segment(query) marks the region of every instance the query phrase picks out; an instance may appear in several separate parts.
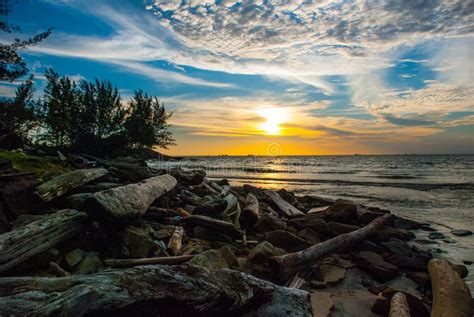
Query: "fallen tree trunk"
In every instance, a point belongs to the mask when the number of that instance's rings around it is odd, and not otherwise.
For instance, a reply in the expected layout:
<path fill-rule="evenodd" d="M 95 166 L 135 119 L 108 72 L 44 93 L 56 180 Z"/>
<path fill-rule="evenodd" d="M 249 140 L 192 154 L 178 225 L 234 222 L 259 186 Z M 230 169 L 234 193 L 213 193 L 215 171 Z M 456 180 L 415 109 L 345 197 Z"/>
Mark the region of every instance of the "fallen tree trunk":
<path fill-rule="evenodd" d="M 409 317 L 411 316 L 409 307 L 406 296 L 402 293 L 400 292 L 396 292 L 392 297 L 390 305 L 389 317 Z"/>
<path fill-rule="evenodd" d="M 283 213 L 289 217 L 293 217 L 297 216 L 304 215 L 304 213 L 286 201 L 276 192 L 271 190 L 264 191 L 271 199 Z"/>
<path fill-rule="evenodd" d="M 241 222 L 244 227 L 252 227 L 258 221 L 260 212 L 260 208 L 258 200 L 253 194 L 249 193 L 248 193 L 245 200 L 245 206 L 242 210 L 240 220 L 241 218 Z"/>
<path fill-rule="evenodd" d="M 32 257 L 55 247 L 57 244 L 73 237 L 80 233 L 84 232 L 87 221 L 87 214 L 73 210 L 62 210 L 47 216 L 39 220 L 9 232 L 0 235 L 0 272 L 8 271 L 16 266 Z"/>
<path fill-rule="evenodd" d="M 125 222 L 133 219 L 145 213 L 154 200 L 163 195 L 175 187 L 177 183 L 176 179 L 170 175 L 162 175 L 147 179 L 139 183 L 126 185 L 95 193 L 85 201 L 85 207 L 90 216 L 97 219 L 112 222 Z"/>
<path fill-rule="evenodd" d="M 36 277 L 17 277 L 0 279 L 0 314 L 23 316 L 27 315 L 44 316 L 56 315 L 65 316 L 82 316 L 88 314 L 114 313 L 119 314 L 173 314 L 177 315 L 192 314 L 244 314 L 249 311 L 256 315 L 275 316 L 311 316 L 311 308 L 308 293 L 304 291 L 282 287 L 240 272 L 229 270 L 208 271 L 199 267 L 186 265 L 180 266 L 144 266 L 123 270 L 112 270 L 94 274 L 52 278 Z"/>
<path fill-rule="evenodd" d="M 472 299 L 469 289 L 466 284 L 448 261 L 441 259 L 431 259 L 428 265 L 428 269 L 431 279 L 433 294 L 433 302 L 431 314 L 432 317 L 468 317 L 473 316 Z"/>
<path fill-rule="evenodd" d="M 35 194 L 39 197 L 45 202 L 48 202 L 58 197 L 62 196 L 71 190 L 103 176 L 109 172 L 103 168 L 95 168 L 93 169 L 82 169 L 76 170 L 63 174 L 52 179 L 40 185 L 36 188 Z"/>
<path fill-rule="evenodd" d="M 317 260 L 330 253 L 341 248 L 348 247 L 365 239 L 374 233 L 383 226 L 393 220 L 394 215 L 388 214 L 374 220 L 366 226 L 356 230 L 336 237 L 317 244 L 303 250 L 281 256 L 272 257 L 272 266 L 275 277 L 282 281 L 286 281 L 293 273 L 312 265 L 314 265 Z"/>
<path fill-rule="evenodd" d="M 181 219 L 182 222 L 189 225 L 196 226 L 200 226 L 212 229 L 216 231 L 227 235 L 234 238 L 242 238 L 243 232 L 239 230 L 231 223 L 224 221 L 200 215 L 192 215 Z"/>
<path fill-rule="evenodd" d="M 105 264 L 111 267 L 116 268 L 122 268 L 138 266 L 149 265 L 177 265 L 186 263 L 194 257 L 194 255 L 180 255 L 182 256 L 160 257 L 141 258 L 135 259 L 104 259 Z"/>
<path fill-rule="evenodd" d="M 182 240 L 184 233 L 184 228 L 179 226 L 178 228 L 177 226 L 171 237 L 168 244 L 168 248 L 170 251 L 172 255 L 178 255 L 181 251 L 182 244 Z"/>

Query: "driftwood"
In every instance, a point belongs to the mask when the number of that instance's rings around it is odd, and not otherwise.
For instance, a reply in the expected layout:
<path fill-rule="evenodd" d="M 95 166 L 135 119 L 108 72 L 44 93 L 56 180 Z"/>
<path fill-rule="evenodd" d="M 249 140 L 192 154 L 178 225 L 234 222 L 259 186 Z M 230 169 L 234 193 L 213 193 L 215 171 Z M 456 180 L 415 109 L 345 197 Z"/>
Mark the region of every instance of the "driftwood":
<path fill-rule="evenodd" d="M 454 269 L 448 261 L 441 259 L 431 259 L 428 265 L 428 269 L 431 279 L 433 294 L 433 304 L 431 314 L 432 317 L 469 317 L 473 316 L 472 299 L 469 288 Z"/>
<path fill-rule="evenodd" d="M 389 317 L 411 317 L 410 310 L 405 294 L 400 292 L 396 292 L 392 297 L 390 305 Z"/>
<path fill-rule="evenodd" d="M 115 268 L 122 268 L 138 266 L 149 265 L 178 265 L 186 263 L 194 257 L 194 255 L 180 255 L 182 256 L 160 257 L 141 258 L 135 259 L 108 259 L 104 260 L 106 265 Z"/>
<path fill-rule="evenodd" d="M 276 192 L 271 190 L 268 190 L 264 192 L 266 192 L 267 196 L 271 198 L 271 199 L 283 213 L 289 217 L 293 217 L 297 216 L 304 215 L 304 213 L 286 201 Z"/>
<path fill-rule="evenodd" d="M 287 280 L 293 273 L 301 270 L 311 265 L 314 265 L 317 260 L 334 251 L 342 248 L 350 246 L 365 239 L 374 233 L 386 224 L 394 219 L 394 215 L 388 214 L 374 220 L 366 226 L 356 230 L 336 237 L 317 244 L 298 252 L 291 253 L 281 256 L 272 257 L 273 272 L 274 270 L 275 277 L 283 281 Z"/>
<path fill-rule="evenodd" d="M 233 238 L 242 238 L 243 232 L 239 230 L 231 223 L 224 221 L 200 215 L 192 215 L 181 219 L 181 221 L 188 225 L 205 227 L 211 229 L 229 236 Z"/>
<path fill-rule="evenodd" d="M 170 251 L 172 255 L 179 255 L 181 251 L 182 245 L 182 240 L 184 232 L 184 231 L 183 227 L 179 226 L 177 226 L 170 239 L 168 244 L 168 248 Z"/>
<path fill-rule="evenodd" d="M 187 209 L 189 209 L 192 213 L 197 214 L 216 216 L 220 214 L 225 211 L 229 203 L 224 199 L 216 195 L 209 195 L 201 198 L 201 197 L 187 190 L 182 190 L 179 195 L 180 199 L 181 199 L 188 204 Z"/>
<path fill-rule="evenodd" d="M 158 175 L 152 169 L 146 166 L 146 164 L 134 163 L 123 161 L 113 161 L 101 159 L 93 156 L 82 154 L 81 156 L 89 160 L 95 161 L 99 165 L 107 168 L 110 172 L 112 174 L 120 179 L 132 182 L 138 182 L 144 179 L 152 177 Z"/>
<path fill-rule="evenodd" d="M 242 226 L 243 225 L 249 227 L 253 226 L 258 220 L 259 219 L 260 209 L 259 203 L 257 199 L 253 194 L 249 193 L 248 193 L 246 197 L 246 202 L 245 206 L 242 210 L 240 219 L 241 219 Z"/>
<path fill-rule="evenodd" d="M 36 255 L 53 248 L 58 244 L 79 234 L 85 231 L 87 220 L 87 214 L 73 210 L 62 210 L 34 222 L 14 230 L 0 235 L 0 272 L 6 271 Z"/>
<path fill-rule="evenodd" d="M 82 316 L 88 314 L 99 314 L 105 311 L 122 315 L 172 314 L 176 315 L 195 314 L 243 314 L 250 312 L 257 316 L 311 316 L 311 308 L 308 293 L 304 291 L 282 287 L 240 272 L 229 270 L 210 271 L 194 266 L 163 266 L 156 265 L 136 267 L 124 270 L 112 270 L 94 274 L 52 278 L 38 277 L 18 277 L 4 278 L 0 280 L 0 315 L 24 315 L 46 316 L 56 315 L 65 316 Z"/>
<path fill-rule="evenodd" d="M 48 181 L 39 185 L 36 189 L 35 194 L 40 197 L 43 201 L 48 202 L 58 197 L 62 196 L 71 190 L 76 188 L 102 176 L 106 175 L 109 172 L 105 169 L 101 168 L 96 168 L 92 169 L 82 169 L 76 170 L 63 174 Z"/>
<path fill-rule="evenodd" d="M 92 197 L 86 200 L 85 205 L 87 210 L 91 217 L 112 222 L 124 222 L 135 218 L 145 213 L 151 204 L 159 197 L 174 188 L 177 182 L 173 176 L 169 175 L 162 175 L 147 179 L 139 183 L 131 184 L 114 188 L 104 191 L 95 193 Z"/>
<path fill-rule="evenodd" d="M 237 208 L 238 201 L 236 197 L 232 194 L 227 194 L 224 198 L 225 202 L 226 200 L 227 205 L 226 210 L 225 208 L 224 213 L 228 214 Z"/>

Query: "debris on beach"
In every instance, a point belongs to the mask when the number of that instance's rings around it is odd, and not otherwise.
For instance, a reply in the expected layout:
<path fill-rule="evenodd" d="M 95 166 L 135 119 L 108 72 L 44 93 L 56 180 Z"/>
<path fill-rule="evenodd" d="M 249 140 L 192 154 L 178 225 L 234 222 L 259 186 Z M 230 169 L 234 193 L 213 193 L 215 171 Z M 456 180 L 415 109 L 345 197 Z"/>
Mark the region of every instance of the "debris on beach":
<path fill-rule="evenodd" d="M 40 180 L 34 174 L 17 171 L 8 160 L 0 159 L 0 315 L 79 315 L 112 314 L 170 315 L 183 314 L 277 316 L 472 316 L 472 300 L 470 292 L 463 279 L 468 274 L 465 266 L 437 258 L 421 244 L 416 243 L 417 230 L 430 230 L 429 225 L 399 217 L 384 209 L 360 205 L 348 200 L 331 200 L 315 196 L 297 196 L 285 190 L 268 190 L 247 185 L 235 188 L 225 180 L 208 179 L 204 170 L 179 168 L 153 169 L 143 160 L 131 158 L 107 160 L 84 155 L 70 155 L 69 162 L 74 169 L 61 175 Z M 426 242 L 427 247 L 433 240 L 449 238 L 433 231 Z M 455 229 L 451 234 L 461 237 L 472 233 Z"/>

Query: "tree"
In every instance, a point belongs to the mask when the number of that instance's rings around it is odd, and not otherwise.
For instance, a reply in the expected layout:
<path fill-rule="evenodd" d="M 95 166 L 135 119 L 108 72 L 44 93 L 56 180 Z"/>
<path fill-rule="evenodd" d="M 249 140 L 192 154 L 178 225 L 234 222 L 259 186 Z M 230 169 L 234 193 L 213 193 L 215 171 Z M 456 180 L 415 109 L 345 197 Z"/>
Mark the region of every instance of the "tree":
<path fill-rule="evenodd" d="M 48 29 L 48 30 L 26 40 L 22 40 L 15 38 L 12 43 L 8 44 L 0 43 L 0 80 L 13 81 L 18 78 L 27 74 L 28 69 L 26 64 L 18 53 L 17 51 L 37 44 L 46 38 L 52 33 L 52 29 Z M 0 21 L 0 31 L 11 33 L 19 32 L 21 30 L 19 26 L 13 25 L 5 21 Z M 8 0 L 2 0 L 2 4 L 0 7 L 0 15 L 7 16 L 10 12 Z"/>
<path fill-rule="evenodd" d="M 139 148 L 157 146 L 164 148 L 168 148 L 169 145 L 174 145 L 175 141 L 170 130 L 169 131 L 170 126 L 167 122 L 172 115 L 172 112 L 167 112 L 163 104 L 160 104 L 157 98 L 149 95 L 140 90 L 134 92 L 134 96 L 129 103 L 129 115 L 125 122 L 125 127 L 131 148 Z"/>

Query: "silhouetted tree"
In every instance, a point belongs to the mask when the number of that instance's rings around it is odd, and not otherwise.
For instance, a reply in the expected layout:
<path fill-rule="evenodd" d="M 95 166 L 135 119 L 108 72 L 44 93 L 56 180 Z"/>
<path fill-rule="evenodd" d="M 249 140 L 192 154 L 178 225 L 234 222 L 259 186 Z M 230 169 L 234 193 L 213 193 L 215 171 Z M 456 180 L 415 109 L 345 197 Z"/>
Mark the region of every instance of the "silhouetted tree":
<path fill-rule="evenodd" d="M 175 141 L 170 130 L 169 131 L 170 126 L 167 122 L 172 115 L 172 112 L 167 112 L 164 107 L 164 105 L 159 103 L 158 99 L 145 93 L 141 90 L 135 91 L 135 92 L 133 97 L 129 103 L 129 115 L 125 122 L 125 127 L 131 148 L 139 148 L 157 146 L 163 148 L 168 148 L 169 145 L 174 145 Z"/>
<path fill-rule="evenodd" d="M 37 44 L 46 38 L 51 34 L 52 29 L 48 29 L 48 30 L 28 39 L 22 40 L 17 38 L 13 39 L 13 42 L 8 44 L 0 43 L 0 80 L 11 81 L 27 74 L 28 69 L 26 64 L 18 53 L 18 51 Z M 9 23 L 5 21 L 0 21 L 0 31 L 8 33 L 20 32 L 20 27 Z M 9 0 L 0 0 L 0 15 L 5 18 L 10 12 L 9 4 Z"/>

